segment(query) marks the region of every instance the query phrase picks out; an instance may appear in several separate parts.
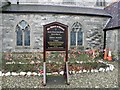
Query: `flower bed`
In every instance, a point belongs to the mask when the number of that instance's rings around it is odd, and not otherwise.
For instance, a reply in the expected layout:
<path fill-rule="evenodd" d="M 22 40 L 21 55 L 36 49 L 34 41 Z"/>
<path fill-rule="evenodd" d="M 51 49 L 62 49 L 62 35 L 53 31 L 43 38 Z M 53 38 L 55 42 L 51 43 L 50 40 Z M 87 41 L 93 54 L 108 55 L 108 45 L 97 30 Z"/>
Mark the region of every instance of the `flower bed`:
<path fill-rule="evenodd" d="M 34 72 L 38 74 L 41 73 L 43 73 L 43 57 L 42 52 L 29 52 L 23 53 L 18 52 L 14 52 L 12 53 L 3 53 L 3 64 L 2 71 L 3 73 L 12 72 L 20 73 L 21 72 Z M 108 72 L 110 70 L 113 70 L 113 66 L 112 65 L 112 69 L 108 68 L 111 66 L 106 64 L 108 63 L 103 63 L 103 60 L 101 60 L 102 56 L 103 53 L 98 50 L 91 50 L 82 52 L 78 51 L 75 49 L 71 50 L 70 50 L 68 55 L 69 67 L 69 72 L 70 74 L 74 73 L 89 72 L 98 72 L 100 68 L 100 71 L 105 71 L 107 68 Z M 65 63 L 64 63 L 66 59 L 65 58 L 65 52 L 48 52 L 46 56 L 47 60 L 46 59 L 47 67 L 47 73 L 62 74 L 63 74 L 65 65 Z"/>
<path fill-rule="evenodd" d="M 101 61 L 100 62 L 99 66 L 100 64 L 99 68 L 95 68 L 89 67 L 90 68 L 86 67 L 81 67 L 86 65 L 81 64 L 83 65 L 77 64 L 78 65 L 73 64 L 75 65 L 71 64 L 73 65 L 69 65 L 69 74 L 73 74 L 84 73 L 89 73 L 104 72 L 113 71 L 115 67 L 111 64 L 106 64 L 105 62 Z M 40 72 L 30 71 L 32 70 L 28 71 L 24 72 L 26 71 L 19 71 L 21 72 L 17 71 L 15 73 L 15 71 L 1 72 L 0 70 L 0 76 L 12 76 L 10 75 L 15 76 L 19 76 L 17 75 L 22 76 L 42 76 L 43 75 L 43 71 L 41 70 L 38 71 Z M 52 66 L 51 70 L 53 71 L 51 72 L 47 72 L 47 75 L 59 75 L 57 74 L 63 75 L 64 73 L 64 71 L 62 67 L 61 65 L 61 67 L 62 69 L 58 69 L 58 71 L 56 68 L 56 71 L 54 67 L 56 66 Z M 53 67 L 54 70 L 52 70 Z M 47 68 L 48 70 L 48 67 Z"/>

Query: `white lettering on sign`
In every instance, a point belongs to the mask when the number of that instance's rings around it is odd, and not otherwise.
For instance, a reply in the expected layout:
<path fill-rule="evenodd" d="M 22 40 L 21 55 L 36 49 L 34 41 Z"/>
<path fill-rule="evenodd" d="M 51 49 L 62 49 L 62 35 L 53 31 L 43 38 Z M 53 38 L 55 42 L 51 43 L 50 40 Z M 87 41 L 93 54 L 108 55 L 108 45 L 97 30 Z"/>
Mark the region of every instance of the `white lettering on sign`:
<path fill-rule="evenodd" d="M 51 26 L 48 28 L 46 29 L 49 30 L 53 28 L 58 28 L 64 31 L 65 29 L 60 26 Z"/>

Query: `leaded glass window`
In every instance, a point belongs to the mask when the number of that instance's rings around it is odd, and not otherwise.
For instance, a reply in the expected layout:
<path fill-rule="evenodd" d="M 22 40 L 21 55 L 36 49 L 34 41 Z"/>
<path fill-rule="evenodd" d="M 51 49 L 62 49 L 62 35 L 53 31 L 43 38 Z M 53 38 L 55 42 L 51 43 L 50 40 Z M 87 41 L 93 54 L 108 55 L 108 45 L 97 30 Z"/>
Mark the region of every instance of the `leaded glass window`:
<path fill-rule="evenodd" d="M 30 31 L 28 27 L 27 26 L 24 32 L 24 42 L 25 46 L 30 46 Z"/>
<path fill-rule="evenodd" d="M 97 0 L 96 2 L 96 6 L 106 6 L 106 1 L 104 0 Z"/>
<path fill-rule="evenodd" d="M 22 39 L 23 36 L 22 31 L 22 29 L 19 29 L 21 28 L 17 26 L 17 46 L 22 46 L 23 37 Z"/>
<path fill-rule="evenodd" d="M 76 45 L 76 32 L 72 31 L 71 32 L 71 45 Z"/>
<path fill-rule="evenodd" d="M 71 35 L 70 38 L 71 46 L 78 46 L 83 45 L 83 33 L 81 24 L 79 22 L 75 22 L 72 27 L 72 30 L 70 34 Z"/>
<path fill-rule="evenodd" d="M 30 28 L 26 21 L 23 20 L 17 24 L 16 31 L 16 38 L 17 36 L 16 41 L 16 45 L 19 46 L 30 46 Z"/>
<path fill-rule="evenodd" d="M 78 42 L 77 40 L 78 44 L 78 45 L 82 45 L 83 41 L 83 33 L 80 29 L 78 32 Z"/>

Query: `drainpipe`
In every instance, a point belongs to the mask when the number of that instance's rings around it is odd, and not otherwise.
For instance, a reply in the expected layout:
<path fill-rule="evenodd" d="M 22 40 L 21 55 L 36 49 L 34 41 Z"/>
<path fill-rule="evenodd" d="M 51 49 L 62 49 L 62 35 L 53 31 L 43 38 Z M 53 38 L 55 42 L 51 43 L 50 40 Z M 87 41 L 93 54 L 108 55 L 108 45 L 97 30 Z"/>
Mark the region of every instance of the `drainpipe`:
<path fill-rule="evenodd" d="M 104 32 L 104 44 L 103 49 L 105 49 L 106 47 L 106 29 Z M 105 50 L 103 50 L 103 51 L 104 51 Z"/>

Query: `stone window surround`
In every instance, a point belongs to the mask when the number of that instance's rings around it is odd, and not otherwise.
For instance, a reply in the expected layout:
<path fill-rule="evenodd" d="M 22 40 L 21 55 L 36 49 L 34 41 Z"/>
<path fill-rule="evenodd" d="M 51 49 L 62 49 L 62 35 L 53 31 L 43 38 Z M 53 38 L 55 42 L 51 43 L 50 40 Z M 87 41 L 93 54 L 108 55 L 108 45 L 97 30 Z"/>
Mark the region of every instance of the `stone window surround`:
<path fill-rule="evenodd" d="M 24 31 L 26 30 L 22 29 L 22 36 L 23 40 L 21 41 L 23 41 L 22 46 L 18 46 L 17 43 L 17 32 L 16 34 L 17 28 L 15 31 L 15 49 L 30 49 L 31 47 L 31 43 L 30 46 L 26 46 L 24 45 L 24 41 L 25 37 L 24 36 Z M 26 20 L 22 20 L 17 24 L 18 26 L 21 21 L 25 21 L 26 23 Z M 29 24 L 27 23 L 29 25 L 26 25 L 30 28 Z M 17 26 L 16 25 L 16 27 L 17 27 Z M 29 30 L 30 30 L 30 29 L 29 28 Z M 30 41 L 31 41 L 31 40 L 30 39 Z"/>
<path fill-rule="evenodd" d="M 78 39 L 78 31 L 80 30 L 76 31 L 76 45 L 71 45 L 71 33 L 70 36 L 70 47 L 83 47 L 84 45 L 84 40 L 85 40 L 83 28 L 80 22 L 74 22 L 73 24 L 70 32 L 71 32 L 74 27 L 73 26 L 75 23 L 79 23 L 80 25 L 79 29 L 80 28 L 81 29 L 83 36 L 82 35 L 83 40 L 82 41 L 82 45 L 78 45 L 78 41 L 77 43 Z"/>

